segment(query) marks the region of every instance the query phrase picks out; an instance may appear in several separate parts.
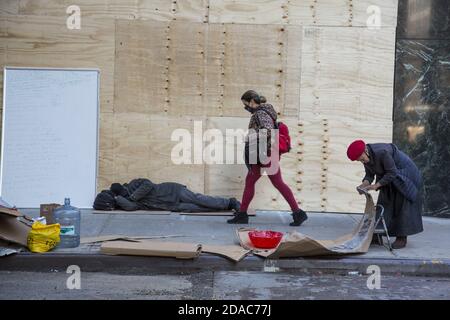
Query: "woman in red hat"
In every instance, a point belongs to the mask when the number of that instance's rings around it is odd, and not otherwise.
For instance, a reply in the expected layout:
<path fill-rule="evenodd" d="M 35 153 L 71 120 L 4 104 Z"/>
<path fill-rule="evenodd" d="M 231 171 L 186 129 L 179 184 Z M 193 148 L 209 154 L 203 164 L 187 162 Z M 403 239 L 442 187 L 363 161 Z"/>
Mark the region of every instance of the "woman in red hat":
<path fill-rule="evenodd" d="M 393 244 L 393 249 L 399 249 L 405 247 L 407 242 L 407 236 L 419 233 L 423 231 L 422 217 L 422 178 L 419 170 L 412 160 L 394 144 L 390 143 L 384 143 L 366 144 L 361 140 L 357 140 L 349 145 L 347 152 L 348 158 L 353 161 L 359 161 L 363 163 L 365 170 L 365 176 L 361 185 L 357 187 L 358 192 L 362 192 L 358 189 L 381 191 L 378 198 L 378 204 L 382 205 L 385 209 L 384 214 L 389 235 L 396 236 L 396 240 Z M 376 183 L 372 184 L 375 178 L 376 176 Z"/>

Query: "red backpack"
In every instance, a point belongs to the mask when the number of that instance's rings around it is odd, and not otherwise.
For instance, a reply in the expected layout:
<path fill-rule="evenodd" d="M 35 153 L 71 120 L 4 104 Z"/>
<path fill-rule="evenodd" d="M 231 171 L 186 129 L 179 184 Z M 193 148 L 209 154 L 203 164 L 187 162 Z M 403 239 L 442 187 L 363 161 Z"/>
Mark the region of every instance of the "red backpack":
<path fill-rule="evenodd" d="M 281 122 L 276 122 L 271 115 L 267 111 L 263 109 L 263 111 L 267 113 L 272 119 L 274 121 L 275 129 L 278 129 L 279 139 L 279 145 L 278 143 L 279 149 L 279 153 L 280 155 L 288 152 L 291 150 L 291 138 L 289 134 L 289 130 L 287 125 L 285 123 Z"/>

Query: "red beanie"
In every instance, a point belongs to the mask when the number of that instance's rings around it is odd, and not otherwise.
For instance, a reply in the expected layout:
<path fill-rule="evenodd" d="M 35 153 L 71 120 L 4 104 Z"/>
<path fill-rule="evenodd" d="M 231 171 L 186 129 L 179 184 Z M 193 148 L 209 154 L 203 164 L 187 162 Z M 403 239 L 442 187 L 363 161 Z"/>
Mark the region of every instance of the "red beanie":
<path fill-rule="evenodd" d="M 350 144 L 347 150 L 347 155 L 350 160 L 354 161 L 358 159 L 364 152 L 365 150 L 365 142 L 361 140 L 356 140 Z"/>

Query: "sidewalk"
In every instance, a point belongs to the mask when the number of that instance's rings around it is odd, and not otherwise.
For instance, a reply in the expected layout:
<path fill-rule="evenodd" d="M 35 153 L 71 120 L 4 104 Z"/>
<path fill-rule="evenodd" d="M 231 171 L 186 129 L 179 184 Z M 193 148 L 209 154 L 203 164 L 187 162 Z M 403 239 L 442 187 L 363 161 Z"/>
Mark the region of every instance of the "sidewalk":
<path fill-rule="evenodd" d="M 105 271 L 103 268 L 118 272 L 133 269 L 137 272 L 157 271 L 183 271 L 183 267 L 188 269 L 215 268 L 219 270 L 298 270 L 330 270 L 339 271 L 358 270 L 362 272 L 371 264 L 376 264 L 392 273 L 420 273 L 424 275 L 450 275 L 450 220 L 427 217 L 423 217 L 425 232 L 410 237 L 406 248 L 392 252 L 381 246 L 371 246 L 367 254 L 338 257 L 317 257 L 293 259 L 265 260 L 251 255 L 238 263 L 233 263 L 221 257 L 206 255 L 192 261 L 179 260 L 167 258 L 111 256 L 101 255 L 99 251 L 100 245 L 84 244 L 74 249 L 58 249 L 42 255 L 25 252 L 5 258 L 0 258 L 0 270 L 46 270 L 54 266 L 55 268 L 83 262 L 84 266 L 90 270 Z M 172 213 L 168 215 L 148 215 L 141 213 L 107 214 L 93 214 L 91 210 L 82 210 L 81 238 L 105 235 L 150 236 L 158 236 L 177 235 L 181 237 L 162 239 L 160 241 L 194 242 L 205 244 L 230 245 L 238 243 L 235 234 L 236 225 L 230 225 L 225 222 L 230 217 L 198 216 L 189 216 Z M 289 212 L 257 211 L 257 215 L 250 218 L 249 227 L 287 232 L 295 230 L 318 239 L 333 239 L 350 232 L 362 216 L 351 214 L 308 213 L 309 219 L 300 227 L 290 227 L 291 216 Z M 25 214 L 33 217 L 38 216 L 38 210 L 20 210 Z"/>

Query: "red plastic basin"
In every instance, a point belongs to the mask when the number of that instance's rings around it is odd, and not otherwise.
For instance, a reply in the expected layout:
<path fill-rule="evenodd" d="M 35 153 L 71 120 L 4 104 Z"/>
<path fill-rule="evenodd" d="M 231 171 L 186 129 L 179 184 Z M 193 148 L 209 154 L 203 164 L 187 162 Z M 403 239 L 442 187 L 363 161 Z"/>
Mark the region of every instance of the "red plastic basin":
<path fill-rule="evenodd" d="M 283 236 L 283 233 L 269 230 L 267 231 L 263 231 L 255 230 L 248 233 L 251 242 L 256 248 L 267 249 L 272 249 L 278 246 Z"/>

